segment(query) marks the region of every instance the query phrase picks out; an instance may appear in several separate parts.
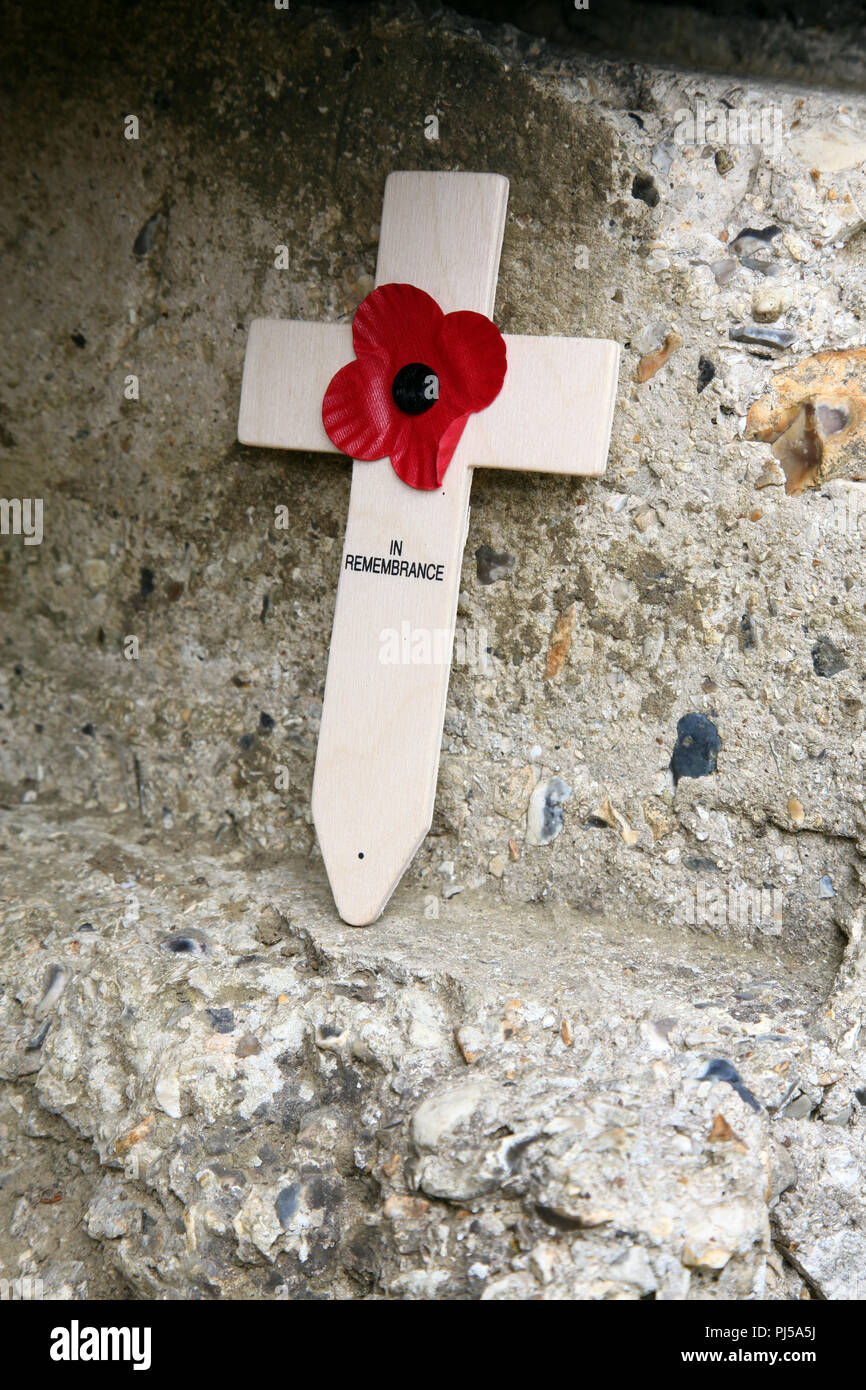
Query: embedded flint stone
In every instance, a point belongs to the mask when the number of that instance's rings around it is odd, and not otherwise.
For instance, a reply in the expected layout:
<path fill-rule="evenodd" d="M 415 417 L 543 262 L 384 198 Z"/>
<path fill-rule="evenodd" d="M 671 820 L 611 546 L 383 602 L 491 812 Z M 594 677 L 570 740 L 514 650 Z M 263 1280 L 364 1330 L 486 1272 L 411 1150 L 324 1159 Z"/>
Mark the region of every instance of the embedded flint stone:
<path fill-rule="evenodd" d="M 527 843 L 533 845 L 544 845 L 549 843 L 559 835 L 563 827 L 564 805 L 572 795 L 572 788 L 559 777 L 555 777 L 537 785 L 530 800 L 527 816 Z"/>
<path fill-rule="evenodd" d="M 818 486 L 835 475 L 858 480 L 866 479 L 866 347 L 823 351 L 772 377 L 769 391 L 751 405 L 747 417 L 746 438 L 769 442 L 787 477 L 786 492 L 793 495 Z"/>

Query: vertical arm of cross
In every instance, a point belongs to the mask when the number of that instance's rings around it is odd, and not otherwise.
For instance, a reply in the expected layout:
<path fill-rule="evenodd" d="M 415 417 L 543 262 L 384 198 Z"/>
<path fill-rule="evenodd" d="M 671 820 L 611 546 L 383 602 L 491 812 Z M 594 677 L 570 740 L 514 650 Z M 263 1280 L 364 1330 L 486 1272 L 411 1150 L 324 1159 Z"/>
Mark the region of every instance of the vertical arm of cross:
<path fill-rule="evenodd" d="M 378 916 L 431 826 L 450 666 L 420 665 L 404 660 L 384 665 L 386 635 L 418 630 L 453 634 L 467 521 L 470 476 L 459 446 L 439 490 L 431 493 L 410 488 L 397 476 L 388 460 L 354 463 L 343 563 L 336 604 L 313 788 L 313 820 L 339 912 L 350 923 L 365 924 Z M 466 308 L 492 316 L 507 200 L 507 180 L 497 175 L 392 173 L 386 185 L 375 283 L 408 282 L 430 293 L 445 313 Z M 348 557 L 389 557 L 396 551 L 408 562 L 431 568 L 441 578 L 401 578 L 347 567 Z"/>

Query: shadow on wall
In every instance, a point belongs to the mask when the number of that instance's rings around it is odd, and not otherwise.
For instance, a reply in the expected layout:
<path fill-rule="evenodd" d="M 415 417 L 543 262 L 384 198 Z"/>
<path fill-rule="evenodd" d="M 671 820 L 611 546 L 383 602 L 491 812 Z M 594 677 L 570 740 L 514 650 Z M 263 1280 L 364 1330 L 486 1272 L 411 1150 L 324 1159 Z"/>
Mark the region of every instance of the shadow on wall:
<path fill-rule="evenodd" d="M 460 14 L 493 24 L 509 23 L 529 35 L 539 35 L 551 44 L 606 58 L 797 82 L 812 85 L 862 90 L 866 61 L 866 26 L 861 0 L 791 0 L 783 6 L 776 0 L 630 0 L 466 0 L 453 6 Z"/>

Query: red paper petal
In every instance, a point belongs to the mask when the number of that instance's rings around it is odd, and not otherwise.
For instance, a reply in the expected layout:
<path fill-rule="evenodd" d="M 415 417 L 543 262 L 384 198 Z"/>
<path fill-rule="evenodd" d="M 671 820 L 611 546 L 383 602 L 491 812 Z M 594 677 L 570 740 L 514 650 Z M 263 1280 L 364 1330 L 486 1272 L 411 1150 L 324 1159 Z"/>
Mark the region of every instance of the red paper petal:
<path fill-rule="evenodd" d="M 336 447 L 358 460 L 374 460 L 388 455 L 396 472 L 406 484 L 426 491 L 440 487 L 470 413 L 487 407 L 501 389 L 506 369 L 505 343 L 494 324 L 482 314 L 462 310 L 445 316 L 430 295 L 412 285 L 392 283 L 380 287 L 369 294 L 356 313 L 352 334 L 357 359 L 336 373 L 326 393 L 321 414 L 325 430 Z M 410 415 L 397 408 L 391 390 L 397 370 L 412 362 L 422 362 L 438 375 L 441 390 L 436 404 L 419 416 Z"/>
<path fill-rule="evenodd" d="M 421 361 L 431 365 L 429 358 L 444 316 L 436 301 L 425 292 L 410 284 L 389 283 L 372 291 L 357 309 L 353 324 L 353 344 L 357 358 L 372 353 L 387 353 L 390 361 L 397 364 L 396 369 L 411 361 Z"/>
<path fill-rule="evenodd" d="M 456 419 L 447 427 L 440 440 L 437 461 L 437 478 L 440 485 L 450 463 L 466 424 L 468 416 L 464 415 Z"/>
<path fill-rule="evenodd" d="M 380 357 L 367 356 L 344 366 L 331 380 L 323 401 L 322 418 L 325 431 L 337 449 L 357 459 L 368 461 L 382 458 L 389 454 L 393 443 L 400 433 L 388 377 L 387 362 Z"/>
<path fill-rule="evenodd" d="M 481 314 L 470 311 L 456 311 L 444 317 L 437 336 L 437 344 L 446 361 L 442 363 L 440 381 L 440 399 L 444 396 L 457 414 L 476 412 L 488 406 L 501 391 L 506 371 L 506 351 L 504 339 L 492 321 Z"/>
<path fill-rule="evenodd" d="M 434 490 L 439 484 L 437 465 L 441 438 L 443 433 L 443 418 L 446 422 L 451 418 L 446 415 L 437 420 L 438 404 L 428 412 L 416 417 L 407 416 L 397 409 L 396 413 L 406 421 L 408 426 L 398 443 L 392 445 L 389 454 L 393 468 L 403 481 L 414 487 L 424 490 Z"/>
<path fill-rule="evenodd" d="M 437 458 L 438 448 L 435 442 L 410 438 L 405 446 L 393 449 L 390 456 L 393 469 L 402 481 L 419 490 L 434 490 L 439 486 L 437 475 Z"/>

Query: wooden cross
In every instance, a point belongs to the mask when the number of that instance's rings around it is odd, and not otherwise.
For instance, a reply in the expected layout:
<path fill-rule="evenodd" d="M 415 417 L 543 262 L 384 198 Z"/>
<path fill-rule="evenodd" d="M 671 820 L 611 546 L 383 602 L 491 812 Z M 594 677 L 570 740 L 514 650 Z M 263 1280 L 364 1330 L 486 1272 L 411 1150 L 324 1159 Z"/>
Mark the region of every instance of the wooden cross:
<path fill-rule="evenodd" d="M 597 476 L 604 471 L 611 432 L 620 347 L 611 341 L 506 335 L 507 371 L 502 391 L 488 408 L 470 416 L 440 488 L 429 492 L 410 487 L 397 476 L 388 459 L 354 463 L 344 549 L 336 601 L 312 797 L 313 820 L 337 909 L 347 923 L 363 926 L 377 919 L 426 835 L 432 819 L 449 675 L 448 664 L 382 663 L 383 634 L 389 631 L 449 632 L 453 642 L 473 467 L 490 467 Z M 508 179 L 497 174 L 396 172 L 386 182 L 376 276 L 377 286 L 390 282 L 410 283 L 431 295 L 445 312 L 470 309 L 492 317 L 508 195 Z M 250 325 L 237 434 L 242 444 L 333 453 L 322 423 L 322 401 L 332 376 L 354 357 L 351 325 L 260 319 Z M 353 557 L 386 557 L 400 555 L 442 575 L 431 582 L 365 570 Z"/>

